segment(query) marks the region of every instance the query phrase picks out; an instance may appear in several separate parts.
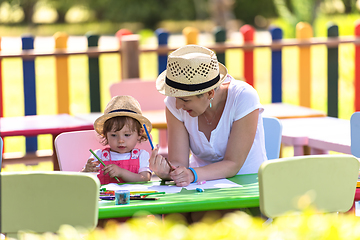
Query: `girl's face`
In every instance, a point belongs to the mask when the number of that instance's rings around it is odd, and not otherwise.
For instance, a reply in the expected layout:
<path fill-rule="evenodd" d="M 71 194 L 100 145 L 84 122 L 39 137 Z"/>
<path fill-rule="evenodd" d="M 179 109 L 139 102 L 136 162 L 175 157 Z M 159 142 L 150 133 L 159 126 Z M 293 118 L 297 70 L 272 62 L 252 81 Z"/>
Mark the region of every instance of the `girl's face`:
<path fill-rule="evenodd" d="M 107 136 L 108 143 L 112 151 L 120 153 L 126 153 L 131 152 L 134 148 L 138 141 L 140 141 L 141 136 L 139 136 L 137 131 L 131 130 L 128 125 L 126 123 L 120 131 L 116 131 L 112 130 L 106 134 Z"/>
<path fill-rule="evenodd" d="M 207 108 L 209 105 L 209 99 L 208 99 L 206 94 L 201 95 L 200 97 L 196 96 L 182 97 L 177 97 L 176 100 L 176 108 L 178 109 L 182 109 L 188 112 L 188 114 L 192 117 L 196 117 L 204 113 Z"/>

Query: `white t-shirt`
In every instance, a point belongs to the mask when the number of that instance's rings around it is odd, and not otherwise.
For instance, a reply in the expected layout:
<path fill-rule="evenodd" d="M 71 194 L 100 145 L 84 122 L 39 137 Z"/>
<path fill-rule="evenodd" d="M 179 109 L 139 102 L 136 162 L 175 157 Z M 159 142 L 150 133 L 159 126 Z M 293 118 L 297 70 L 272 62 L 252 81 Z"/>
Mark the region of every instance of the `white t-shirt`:
<path fill-rule="evenodd" d="M 263 108 L 260 102 L 259 97 L 255 89 L 250 85 L 243 81 L 233 79 L 229 74 L 225 82 L 230 81 L 225 107 L 217 127 L 211 132 L 210 141 L 208 141 L 204 133 L 198 130 L 198 117 L 191 117 L 187 112 L 182 109 L 176 109 L 176 99 L 173 97 L 165 97 L 165 103 L 170 112 L 179 120 L 183 122 L 189 134 L 191 154 L 190 161 L 190 167 L 200 167 L 205 165 L 223 160 L 225 153 L 233 122 L 242 118 L 253 111 L 259 109 L 259 114 L 257 130 L 253 144 L 244 164 L 237 174 L 257 173 L 261 163 L 267 160 L 265 146 L 264 133 L 262 117 Z"/>
<path fill-rule="evenodd" d="M 140 149 L 139 162 L 139 169 L 138 173 L 146 171 L 151 172 L 151 171 L 149 168 L 149 160 L 150 156 L 148 152 L 142 149 Z M 129 160 L 131 156 L 131 153 L 119 153 L 112 151 L 110 151 L 110 161 Z M 107 164 L 107 161 L 105 161 L 102 155 L 102 149 L 98 149 L 93 152 L 97 155 L 97 156 L 101 158 L 104 163 Z M 95 157 L 91 154 L 92 155 L 88 158 L 94 158 L 94 160 L 97 160 L 96 157 Z"/>

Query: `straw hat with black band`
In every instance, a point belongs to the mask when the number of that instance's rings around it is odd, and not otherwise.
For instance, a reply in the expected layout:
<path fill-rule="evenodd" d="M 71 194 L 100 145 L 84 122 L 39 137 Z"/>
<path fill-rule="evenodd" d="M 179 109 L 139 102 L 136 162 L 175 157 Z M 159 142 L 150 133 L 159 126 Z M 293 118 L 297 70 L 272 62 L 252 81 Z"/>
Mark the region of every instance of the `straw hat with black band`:
<path fill-rule="evenodd" d="M 125 116 L 133 118 L 140 122 L 141 126 L 145 124 L 149 133 L 152 128 L 152 124 L 147 118 L 143 116 L 139 102 L 134 98 L 130 96 L 114 96 L 107 105 L 104 111 L 104 114 L 95 120 L 94 124 L 94 128 L 97 133 L 101 135 L 103 134 L 103 128 L 105 121 L 111 118 L 119 116 Z"/>
<path fill-rule="evenodd" d="M 218 62 L 216 55 L 212 50 L 198 45 L 187 45 L 180 48 L 169 54 L 168 59 L 167 69 L 160 74 L 156 81 L 156 88 L 163 95 L 175 97 L 181 97 L 197 95 L 207 92 L 219 86 L 225 79 L 227 75 L 227 70 L 225 66 Z"/>

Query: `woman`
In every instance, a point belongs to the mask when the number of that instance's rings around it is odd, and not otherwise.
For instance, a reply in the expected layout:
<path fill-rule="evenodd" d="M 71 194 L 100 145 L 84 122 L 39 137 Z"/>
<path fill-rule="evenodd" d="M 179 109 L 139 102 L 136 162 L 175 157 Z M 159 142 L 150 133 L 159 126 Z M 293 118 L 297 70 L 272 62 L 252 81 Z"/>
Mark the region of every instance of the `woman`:
<path fill-rule="evenodd" d="M 149 167 L 159 177 L 166 180 L 173 180 L 177 186 L 186 186 L 194 182 L 232 177 L 237 174 L 257 173 L 260 164 L 267 160 L 265 149 L 264 133 L 261 114 L 263 109 L 256 91 L 247 83 L 233 79 L 227 72 L 226 67 L 219 63 L 214 52 L 204 47 L 196 45 L 187 45 L 175 51 L 169 55 L 167 69 L 157 77 L 156 86 L 158 91 L 162 94 L 168 96 L 165 100 L 168 131 L 168 155 L 171 167 L 161 155 L 157 155 L 157 147 L 151 154 Z"/>

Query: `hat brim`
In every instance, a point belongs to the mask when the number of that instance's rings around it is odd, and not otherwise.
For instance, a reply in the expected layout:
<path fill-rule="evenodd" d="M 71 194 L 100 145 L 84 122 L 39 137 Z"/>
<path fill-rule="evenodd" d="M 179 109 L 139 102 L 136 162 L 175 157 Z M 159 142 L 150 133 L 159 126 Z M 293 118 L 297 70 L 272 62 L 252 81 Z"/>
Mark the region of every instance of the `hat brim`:
<path fill-rule="evenodd" d="M 133 118 L 140 122 L 140 123 L 142 127 L 144 123 L 145 124 L 148 131 L 150 133 L 152 129 L 152 125 L 150 121 L 145 117 L 139 114 L 126 112 L 113 112 L 115 113 L 111 113 L 104 115 L 100 116 L 99 118 L 95 120 L 94 125 L 94 129 L 98 134 L 102 135 L 103 133 L 103 128 L 105 121 L 111 118 L 119 116 L 125 116 Z"/>
<path fill-rule="evenodd" d="M 223 64 L 219 63 L 219 70 L 220 78 L 218 82 L 210 87 L 201 90 L 193 91 L 188 91 L 176 89 L 171 87 L 165 83 L 166 73 L 167 70 L 163 71 L 158 77 L 156 81 L 156 87 L 159 92 L 164 95 L 174 97 L 181 97 L 198 95 L 209 91 L 217 87 L 226 79 L 228 72 L 226 68 Z"/>

